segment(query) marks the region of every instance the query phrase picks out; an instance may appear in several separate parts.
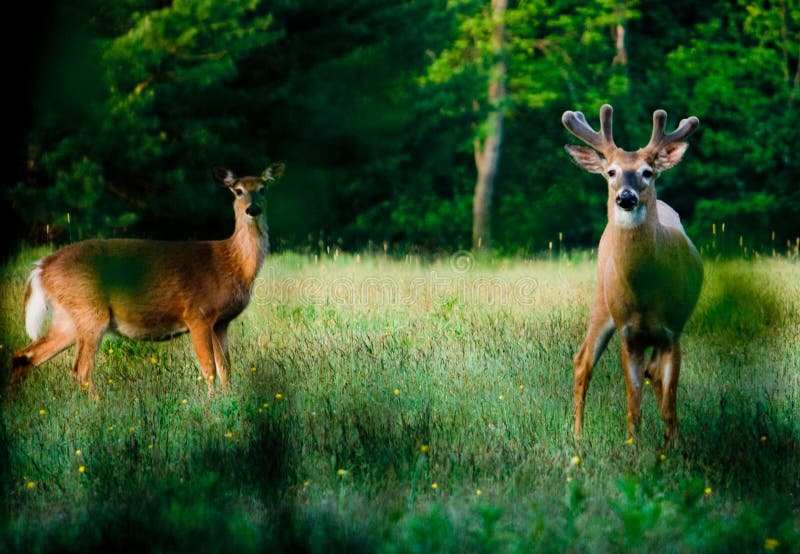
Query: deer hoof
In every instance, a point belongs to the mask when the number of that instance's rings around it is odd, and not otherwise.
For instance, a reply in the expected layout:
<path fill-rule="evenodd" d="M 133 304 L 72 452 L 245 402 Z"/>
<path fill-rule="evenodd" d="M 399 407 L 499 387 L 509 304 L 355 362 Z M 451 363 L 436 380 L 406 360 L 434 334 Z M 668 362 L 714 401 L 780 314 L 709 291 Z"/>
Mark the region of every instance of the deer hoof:
<path fill-rule="evenodd" d="M 12 364 L 10 376 L 10 382 L 13 384 L 17 384 L 22 381 L 25 375 L 31 368 L 32 357 L 27 353 L 23 353 L 21 354 L 15 354 L 12 359 Z"/>

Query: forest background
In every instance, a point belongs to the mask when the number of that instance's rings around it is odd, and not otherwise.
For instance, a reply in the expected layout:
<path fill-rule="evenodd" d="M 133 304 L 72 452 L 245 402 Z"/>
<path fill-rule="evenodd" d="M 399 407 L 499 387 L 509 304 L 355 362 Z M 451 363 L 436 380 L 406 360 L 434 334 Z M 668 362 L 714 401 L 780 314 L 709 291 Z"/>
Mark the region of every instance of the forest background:
<path fill-rule="evenodd" d="M 4 216 L 18 232 L 4 237 L 5 251 L 19 244 L 65 243 L 92 236 L 135 236 L 170 239 L 223 238 L 233 227 L 228 197 L 211 182 L 210 166 L 224 165 L 241 174 L 257 174 L 272 159 L 286 160 L 286 178 L 270 192 L 269 216 L 273 249 L 317 250 L 334 244 L 347 251 L 373 248 L 439 252 L 479 246 L 510 254 L 543 251 L 554 242 L 567 249 L 594 246 L 605 223 L 605 185 L 571 165 L 561 146 L 575 141 L 560 124 L 565 109 L 583 110 L 596 127 L 598 106 L 607 102 L 615 106 L 617 144 L 632 151 L 648 142 L 653 109 L 667 109 L 670 129 L 683 117 L 698 115 L 702 124 L 679 171 L 670 172 L 659 181 L 659 195 L 678 210 L 697 242 L 710 241 L 712 226 L 726 224 L 734 244 L 793 246 L 800 231 L 800 189 L 794 160 L 800 131 L 800 7 L 796 1 L 594 1 L 346 0 L 214 1 L 93 1 L 45 3 L 15 19 L 25 39 L 6 38 L 7 50 L 18 53 L 9 69 L 10 121 Z"/>

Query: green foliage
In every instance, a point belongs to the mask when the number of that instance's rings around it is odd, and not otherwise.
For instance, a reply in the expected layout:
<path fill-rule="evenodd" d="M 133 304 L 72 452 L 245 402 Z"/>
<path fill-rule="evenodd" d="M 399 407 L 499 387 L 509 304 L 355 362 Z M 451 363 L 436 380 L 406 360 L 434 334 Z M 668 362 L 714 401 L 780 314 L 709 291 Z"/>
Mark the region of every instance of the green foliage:
<path fill-rule="evenodd" d="M 799 36 L 800 14 L 795 5 L 788 9 L 778 6 L 743 2 L 744 11 L 733 11 L 728 19 L 716 18 L 699 27 L 701 34 L 668 55 L 667 60 L 673 74 L 679 77 L 672 85 L 672 93 L 704 115 L 701 139 L 697 142 L 699 163 L 692 164 L 689 176 L 700 196 L 693 225 L 694 230 L 710 227 L 712 222 L 728 221 L 743 233 L 753 235 L 763 242 L 773 229 L 786 239 L 796 232 L 796 227 L 787 220 L 798 208 L 796 187 L 787 186 L 794 178 L 794 170 L 790 165 L 792 145 L 797 141 L 796 98 L 800 84 L 796 77 L 800 61 L 791 51 Z"/>
<path fill-rule="evenodd" d="M 800 467 L 800 423 L 796 416 L 800 387 L 797 380 L 800 283 L 797 261 L 783 258 L 707 263 L 707 281 L 697 311 L 685 332 L 679 397 L 680 441 L 665 451 L 657 403 L 646 389 L 641 434 L 626 445 L 624 388 L 614 342 L 597 367 L 587 401 L 586 437 L 578 443 L 571 436 L 572 381 L 570 359 L 582 337 L 596 269 L 594 259 L 564 256 L 562 260 L 487 259 L 465 264 L 463 259 L 334 255 L 284 254 L 268 258 L 247 311 L 231 325 L 232 391 L 209 400 L 188 338 L 149 344 L 107 335 L 93 376 L 100 398 L 92 399 L 70 378 L 71 350 L 33 371 L 20 387 L 3 394 L 0 417 L 0 549 L 4 552 L 168 551 L 447 552 L 761 551 L 769 538 L 787 553 L 800 549 L 796 498 Z M 26 342 L 18 308 L 31 262 L 45 252 L 25 250 L 18 260 L 0 269 L 1 361 L 8 368 L 12 351 Z"/>
<path fill-rule="evenodd" d="M 35 242 L 114 234 L 212 238 L 227 235 L 232 224 L 228 198 L 214 187 L 207 173 L 217 163 L 247 175 L 275 158 L 287 160 L 286 181 L 272 192 L 269 213 L 275 246 L 319 249 L 319 242 L 353 248 L 385 242 L 432 251 L 468 246 L 475 172 L 472 141 L 486 134 L 486 91 L 498 52 L 492 46 L 488 1 L 460 0 L 293 2 L 236 1 L 114 2 L 59 3 L 50 15 L 57 23 L 43 52 L 26 159 L 20 160 L 25 182 L 11 183 L 7 195 L 24 222 L 23 236 Z M 594 244 L 605 221 L 603 182 L 572 168 L 560 146 L 574 141 L 558 122 L 564 109 L 580 109 L 592 120 L 602 102 L 617 107 L 617 143 L 632 150 L 647 141 L 654 108 L 665 107 L 672 122 L 693 113 L 702 123 L 683 164 L 660 179 L 659 194 L 680 212 L 693 236 L 723 222 L 754 246 L 767 244 L 774 230 L 779 245 L 800 235 L 796 214 L 800 209 L 794 148 L 800 139 L 798 116 L 800 12 L 797 1 L 672 2 L 604 0 L 510 1 L 505 17 L 507 78 L 503 151 L 493 207 L 494 245 L 506 252 L 542 250 L 561 233 L 569 246 Z M 615 46 L 618 29 L 624 29 L 626 57 Z"/>

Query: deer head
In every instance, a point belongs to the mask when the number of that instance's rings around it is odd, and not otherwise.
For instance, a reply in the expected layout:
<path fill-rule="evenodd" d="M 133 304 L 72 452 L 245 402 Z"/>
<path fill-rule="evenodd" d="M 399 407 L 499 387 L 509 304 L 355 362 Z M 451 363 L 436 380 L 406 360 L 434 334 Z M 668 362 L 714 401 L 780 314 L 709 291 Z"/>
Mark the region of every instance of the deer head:
<path fill-rule="evenodd" d="M 667 114 L 664 110 L 656 110 L 653 115 L 653 130 L 649 143 L 635 152 L 629 152 L 617 147 L 613 139 L 612 122 L 612 107 L 606 103 L 600 110 L 600 132 L 594 131 L 581 112 L 565 111 L 562 117 L 563 124 L 570 132 L 593 148 L 566 144 L 565 149 L 575 164 L 591 173 L 603 174 L 607 181 L 609 194 L 609 218 L 622 227 L 634 227 L 644 222 L 648 211 L 653 212 L 656 200 L 654 183 L 660 173 L 677 165 L 681 160 L 688 146 L 683 140 L 695 131 L 700 121 L 694 116 L 681 120 L 676 130 L 669 134 L 664 133 Z"/>
<path fill-rule="evenodd" d="M 265 197 L 263 193 L 267 184 L 278 179 L 283 174 L 284 166 L 282 162 L 272 163 L 259 177 L 245 177 L 239 178 L 229 169 L 218 167 L 214 167 L 212 171 L 215 179 L 222 185 L 230 190 L 235 197 L 234 207 L 237 223 L 242 219 L 253 221 L 263 213 Z"/>

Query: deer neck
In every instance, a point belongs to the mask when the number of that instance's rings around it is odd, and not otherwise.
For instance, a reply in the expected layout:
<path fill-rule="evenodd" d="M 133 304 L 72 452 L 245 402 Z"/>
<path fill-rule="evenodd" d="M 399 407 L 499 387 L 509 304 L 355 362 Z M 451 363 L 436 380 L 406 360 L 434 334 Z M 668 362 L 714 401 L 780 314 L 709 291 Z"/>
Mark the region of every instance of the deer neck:
<path fill-rule="evenodd" d="M 626 212 L 617 206 L 613 197 L 608 200 L 608 227 L 614 247 L 612 253 L 614 264 L 622 275 L 634 276 L 652 266 L 658 250 L 659 222 L 655 194 L 647 201 L 642 203 L 630 212 Z"/>
<path fill-rule="evenodd" d="M 269 249 L 269 245 L 266 219 L 262 216 L 254 220 L 245 216 L 237 217 L 236 225 L 233 235 L 228 239 L 227 244 L 229 256 L 233 265 L 236 269 L 237 276 L 246 287 L 250 286 L 260 270 Z"/>

